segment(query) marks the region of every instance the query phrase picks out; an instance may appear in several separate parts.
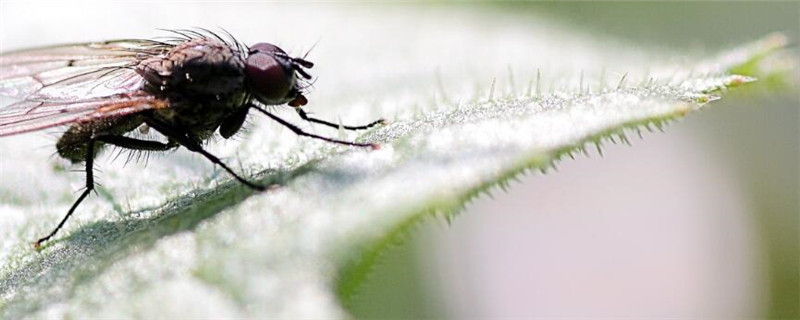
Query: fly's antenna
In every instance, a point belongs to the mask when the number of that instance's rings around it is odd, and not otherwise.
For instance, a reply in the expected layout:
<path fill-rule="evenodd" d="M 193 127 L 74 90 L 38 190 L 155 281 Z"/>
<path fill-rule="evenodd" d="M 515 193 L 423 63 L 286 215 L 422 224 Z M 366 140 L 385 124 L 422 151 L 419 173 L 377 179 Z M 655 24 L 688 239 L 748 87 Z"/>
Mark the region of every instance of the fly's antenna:
<path fill-rule="evenodd" d="M 302 58 L 288 57 L 292 63 L 293 69 L 297 71 L 301 76 L 307 80 L 310 80 L 312 77 L 302 68 L 311 68 L 315 65 L 306 59 L 310 53 L 317 45 L 322 39 L 318 39 L 305 53 Z"/>
<path fill-rule="evenodd" d="M 311 79 L 311 76 L 302 68 L 311 68 L 315 65 L 311 62 L 300 58 L 291 57 L 284 53 L 276 52 L 273 55 L 290 61 L 293 69 L 302 75 L 305 79 Z"/>
<path fill-rule="evenodd" d="M 311 68 L 315 65 L 312 62 L 305 60 L 302 58 L 290 58 L 290 59 L 293 63 L 301 66 L 305 68 Z"/>
<path fill-rule="evenodd" d="M 306 80 L 309 80 L 313 78 L 305 69 L 312 68 L 315 64 L 302 58 L 291 57 L 287 53 L 277 51 L 272 53 L 273 56 L 282 58 L 283 59 L 288 60 L 291 64 L 292 69 L 297 72 L 300 76 Z"/>
<path fill-rule="evenodd" d="M 309 80 L 313 77 L 309 74 L 303 69 L 293 64 L 293 69 L 297 72 L 304 78 L 308 80 Z"/>
<path fill-rule="evenodd" d="M 308 49 L 304 55 L 303 54 L 302 60 L 305 60 L 310 53 L 317 45 L 321 40 L 321 38 L 320 38 Z"/>
<path fill-rule="evenodd" d="M 299 73 L 303 78 L 310 79 L 313 77 L 305 71 L 304 68 L 311 68 L 315 65 L 311 62 L 300 58 L 296 58 L 283 54 L 279 54 L 277 55 L 290 61 L 293 69 Z"/>

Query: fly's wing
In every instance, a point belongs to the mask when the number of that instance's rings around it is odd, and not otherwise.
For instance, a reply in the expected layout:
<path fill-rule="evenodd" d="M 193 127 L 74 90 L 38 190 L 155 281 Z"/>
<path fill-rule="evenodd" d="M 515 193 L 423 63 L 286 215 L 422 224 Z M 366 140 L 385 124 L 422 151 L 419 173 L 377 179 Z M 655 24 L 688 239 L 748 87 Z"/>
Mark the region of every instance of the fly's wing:
<path fill-rule="evenodd" d="M 165 43 L 147 40 L 117 40 L 113 41 L 56 46 L 11 52 L 0 55 L 0 95 L 20 99 L 47 102 L 66 102 L 112 96 L 139 91 L 144 84 L 144 80 L 133 70 L 138 62 L 149 57 L 165 53 L 172 46 Z"/>
<path fill-rule="evenodd" d="M 0 109 L 0 137 L 33 131 L 71 123 L 79 123 L 104 118 L 121 116 L 146 110 L 163 108 L 167 107 L 167 102 L 156 98 L 141 91 L 138 95 L 110 97 L 98 99 L 70 102 L 44 102 L 25 100 Z"/>
<path fill-rule="evenodd" d="M 118 40 L 112 41 L 55 46 L 4 53 L 0 57 L 0 95 L 23 100 L 0 108 L 0 136 L 12 135 L 72 123 L 76 123 L 111 117 L 115 117 L 147 110 L 166 107 L 167 103 L 148 94 L 142 90 L 145 80 L 133 69 L 139 62 L 150 57 L 165 53 L 172 46 L 161 42 L 145 40 Z"/>

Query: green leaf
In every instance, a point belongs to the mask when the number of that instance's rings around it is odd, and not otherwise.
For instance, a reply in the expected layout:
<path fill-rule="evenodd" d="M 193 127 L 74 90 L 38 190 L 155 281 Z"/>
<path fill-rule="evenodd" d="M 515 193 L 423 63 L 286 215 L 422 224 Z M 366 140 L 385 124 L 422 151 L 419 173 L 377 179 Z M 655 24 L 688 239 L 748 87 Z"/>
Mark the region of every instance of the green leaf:
<path fill-rule="evenodd" d="M 211 317 L 347 317 L 346 306 L 384 252 L 403 240 L 414 226 L 429 217 L 452 218 L 472 197 L 508 186 L 508 180 L 532 170 L 550 171 L 563 157 L 602 151 L 602 144 L 623 142 L 701 109 L 741 85 L 784 73 L 794 63 L 781 53 L 786 38 L 778 34 L 707 59 L 696 60 L 675 54 L 669 60 L 665 54 L 605 43 L 544 25 L 537 32 L 558 36 L 558 43 L 546 38 L 519 45 L 525 37 L 441 38 L 399 39 L 420 48 L 440 40 L 453 47 L 481 40 L 495 53 L 475 52 L 465 64 L 475 68 L 471 76 L 459 62 L 440 60 L 441 69 L 431 68 L 429 57 L 377 57 L 379 71 L 338 72 L 340 84 L 329 83 L 343 93 L 332 109 L 344 118 L 367 120 L 389 116 L 393 122 L 359 135 L 339 131 L 338 136 L 382 144 L 380 150 L 358 150 L 297 138 L 267 122 L 253 127 L 240 143 L 211 145 L 232 164 L 239 160 L 255 180 L 281 186 L 255 194 L 184 150 L 153 161 L 146 171 L 107 163 L 99 199 L 85 203 L 56 240 L 34 253 L 29 242 L 50 230 L 73 200 L 73 194 L 41 191 L 81 185 L 79 175 L 69 174 L 57 160 L 46 170 L 32 160 L 42 155 L 25 147 L 42 142 L 26 135 L 0 142 L 4 151 L 0 195 L 3 220 L 0 275 L 0 314 L 3 318 L 34 317 Z M 529 61 L 551 61 L 546 67 L 524 66 Z M 305 126 L 326 135 L 337 136 L 334 130 Z M 38 181 L 26 181 L 27 174 L 40 174 Z M 371 90 L 370 97 L 347 86 Z M 522 89 L 515 81 L 524 79 L 530 84 Z M 501 61 L 501 67 L 485 67 L 492 61 Z"/>

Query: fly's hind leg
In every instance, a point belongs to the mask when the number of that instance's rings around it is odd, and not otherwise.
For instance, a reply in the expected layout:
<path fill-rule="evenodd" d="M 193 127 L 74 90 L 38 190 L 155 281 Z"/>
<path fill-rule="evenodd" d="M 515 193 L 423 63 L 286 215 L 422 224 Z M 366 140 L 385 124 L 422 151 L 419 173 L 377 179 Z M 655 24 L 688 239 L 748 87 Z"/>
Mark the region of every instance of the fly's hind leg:
<path fill-rule="evenodd" d="M 63 226 L 68 219 L 73 213 L 81 202 L 85 199 L 94 188 L 93 164 L 94 158 L 94 151 L 96 147 L 96 142 L 102 142 L 124 148 L 133 150 L 148 151 L 165 151 L 177 147 L 176 144 L 163 143 L 155 141 L 143 140 L 125 137 L 126 136 L 100 136 L 93 139 L 88 142 L 87 152 L 85 160 L 86 174 L 86 188 L 80 196 L 74 203 L 65 216 L 54 230 L 46 236 L 38 240 L 33 244 L 37 250 L 42 243 L 53 237 Z"/>
<path fill-rule="evenodd" d="M 53 237 L 63 226 L 79 205 L 89 194 L 94 188 L 93 165 L 95 144 L 95 140 L 91 138 L 88 143 L 85 161 L 86 183 L 86 188 L 76 201 L 73 204 L 67 213 L 54 230 L 51 231 L 48 235 L 37 240 L 34 244 L 35 249 L 39 249 L 42 243 Z"/>

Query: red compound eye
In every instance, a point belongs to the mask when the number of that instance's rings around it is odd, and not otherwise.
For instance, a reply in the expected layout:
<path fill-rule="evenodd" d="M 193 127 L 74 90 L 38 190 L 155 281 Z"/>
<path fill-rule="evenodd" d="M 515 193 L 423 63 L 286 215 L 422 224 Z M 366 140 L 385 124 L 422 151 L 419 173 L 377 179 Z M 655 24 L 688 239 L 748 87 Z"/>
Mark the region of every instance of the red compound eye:
<path fill-rule="evenodd" d="M 295 97 L 287 97 L 294 87 L 296 80 L 293 67 L 292 62 L 281 49 L 276 46 L 266 43 L 260 43 L 251 47 L 250 53 L 246 61 L 246 76 L 250 89 L 258 98 L 262 102 L 268 104 L 282 104 Z"/>

